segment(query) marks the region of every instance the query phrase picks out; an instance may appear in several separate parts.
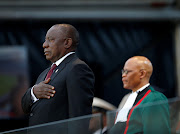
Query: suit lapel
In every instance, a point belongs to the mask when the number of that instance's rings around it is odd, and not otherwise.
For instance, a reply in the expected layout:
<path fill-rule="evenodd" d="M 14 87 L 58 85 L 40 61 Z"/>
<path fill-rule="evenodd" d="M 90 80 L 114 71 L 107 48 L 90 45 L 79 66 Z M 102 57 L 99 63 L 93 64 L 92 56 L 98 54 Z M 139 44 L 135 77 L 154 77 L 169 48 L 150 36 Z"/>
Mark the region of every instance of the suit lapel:
<path fill-rule="evenodd" d="M 36 83 L 36 84 L 41 82 L 44 81 L 47 74 L 50 69 L 50 67 L 45 70 L 43 72 L 39 78 L 38 79 Z"/>
<path fill-rule="evenodd" d="M 54 71 L 51 77 L 51 82 L 56 76 L 56 75 L 60 73 L 65 67 L 67 63 L 71 61 L 75 56 L 76 58 L 76 55 L 74 54 L 72 54 L 70 55 L 64 59 Z"/>

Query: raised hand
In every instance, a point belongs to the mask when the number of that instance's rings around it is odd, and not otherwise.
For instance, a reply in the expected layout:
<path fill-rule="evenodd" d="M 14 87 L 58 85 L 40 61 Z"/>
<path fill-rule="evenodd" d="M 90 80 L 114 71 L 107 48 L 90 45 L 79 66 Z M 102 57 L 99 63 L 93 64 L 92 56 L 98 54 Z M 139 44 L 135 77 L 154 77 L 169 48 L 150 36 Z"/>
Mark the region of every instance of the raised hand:
<path fill-rule="evenodd" d="M 36 98 L 40 99 L 44 98 L 49 99 L 54 96 L 54 95 L 56 91 L 53 89 L 56 89 L 52 86 L 47 83 L 49 83 L 51 79 L 49 77 L 48 79 L 43 81 L 38 84 L 35 85 L 33 89 L 33 92 L 36 97 Z"/>

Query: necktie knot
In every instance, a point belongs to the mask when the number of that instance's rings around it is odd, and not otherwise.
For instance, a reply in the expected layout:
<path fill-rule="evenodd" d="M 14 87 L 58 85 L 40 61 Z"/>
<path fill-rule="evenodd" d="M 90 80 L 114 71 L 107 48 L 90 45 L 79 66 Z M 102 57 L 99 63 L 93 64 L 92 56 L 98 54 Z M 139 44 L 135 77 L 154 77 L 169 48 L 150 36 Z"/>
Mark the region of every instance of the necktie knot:
<path fill-rule="evenodd" d="M 57 66 L 58 65 L 54 64 L 53 65 L 50 70 L 54 70 Z"/>
<path fill-rule="evenodd" d="M 46 80 L 51 77 L 52 74 L 55 68 L 57 67 L 56 64 L 53 64 L 53 65 L 49 71 L 47 75 L 45 80 Z"/>

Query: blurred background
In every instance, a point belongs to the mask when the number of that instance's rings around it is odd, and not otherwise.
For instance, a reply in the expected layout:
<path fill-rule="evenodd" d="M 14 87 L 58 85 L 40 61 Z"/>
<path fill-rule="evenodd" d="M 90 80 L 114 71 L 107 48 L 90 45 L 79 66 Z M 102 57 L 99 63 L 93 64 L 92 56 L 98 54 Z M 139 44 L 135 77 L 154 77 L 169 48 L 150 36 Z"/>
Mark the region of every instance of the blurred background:
<path fill-rule="evenodd" d="M 169 99 L 180 96 L 180 12 L 180 0 L 0 0 L 0 131 L 4 131 L 28 126 L 27 118 L 23 113 L 20 104 L 21 98 L 24 93 L 29 87 L 33 86 L 39 74 L 51 64 L 45 58 L 42 46 L 47 30 L 53 25 L 59 23 L 69 23 L 76 27 L 80 34 L 80 44 L 77 50 L 77 55 L 91 67 L 96 77 L 95 90 L 95 96 L 103 99 L 118 107 L 124 95 L 131 91 L 123 89 L 121 78 L 121 71 L 126 60 L 131 57 L 137 55 L 142 55 L 148 57 L 152 62 L 154 70 L 150 83 L 154 86 L 158 88 L 160 92 L 164 93 Z"/>

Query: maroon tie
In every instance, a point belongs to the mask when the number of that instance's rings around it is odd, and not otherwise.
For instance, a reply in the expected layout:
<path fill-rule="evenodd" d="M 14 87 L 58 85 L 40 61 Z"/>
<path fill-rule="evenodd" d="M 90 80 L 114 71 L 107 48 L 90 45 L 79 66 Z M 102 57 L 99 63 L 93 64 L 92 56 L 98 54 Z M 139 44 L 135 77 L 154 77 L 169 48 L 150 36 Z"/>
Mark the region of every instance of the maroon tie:
<path fill-rule="evenodd" d="M 53 64 L 53 65 L 49 71 L 47 75 L 45 80 L 46 80 L 51 77 L 52 74 L 55 68 L 57 67 L 56 64 Z"/>

